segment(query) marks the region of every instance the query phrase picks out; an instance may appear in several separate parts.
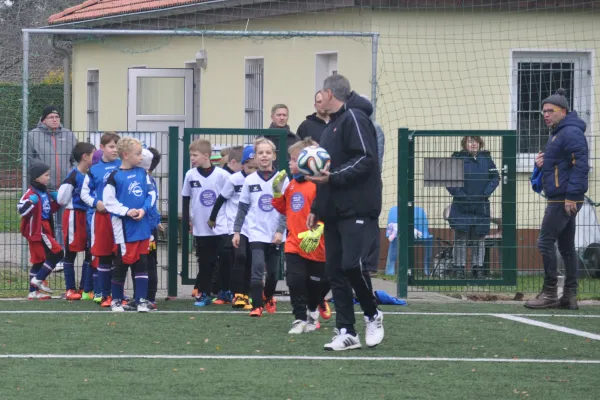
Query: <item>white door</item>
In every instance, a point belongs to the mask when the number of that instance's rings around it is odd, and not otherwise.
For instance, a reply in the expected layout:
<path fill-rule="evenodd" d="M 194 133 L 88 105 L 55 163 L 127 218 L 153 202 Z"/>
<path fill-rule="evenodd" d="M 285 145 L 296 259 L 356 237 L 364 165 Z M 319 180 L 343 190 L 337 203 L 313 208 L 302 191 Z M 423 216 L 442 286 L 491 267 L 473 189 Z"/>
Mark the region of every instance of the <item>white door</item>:
<path fill-rule="evenodd" d="M 193 97 L 194 93 L 194 69 L 143 69 L 133 68 L 128 70 L 128 83 L 129 87 L 128 98 L 128 131 L 159 132 L 168 131 L 168 126 L 179 126 L 182 132 L 184 127 L 193 127 L 194 109 Z"/>

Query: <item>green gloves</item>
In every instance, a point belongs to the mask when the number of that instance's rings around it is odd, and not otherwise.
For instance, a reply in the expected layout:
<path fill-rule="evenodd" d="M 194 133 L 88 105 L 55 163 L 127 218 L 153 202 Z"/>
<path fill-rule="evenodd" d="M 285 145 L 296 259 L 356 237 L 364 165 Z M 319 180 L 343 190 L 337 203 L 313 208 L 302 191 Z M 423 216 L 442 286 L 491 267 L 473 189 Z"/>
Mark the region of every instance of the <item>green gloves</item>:
<path fill-rule="evenodd" d="M 279 198 L 283 196 L 282 190 L 287 174 L 285 170 L 281 170 L 274 179 L 272 185 L 274 198 Z"/>
<path fill-rule="evenodd" d="M 298 234 L 298 238 L 302 239 L 300 243 L 300 249 L 307 253 L 310 253 L 316 250 L 319 244 L 324 229 L 324 225 L 322 223 L 318 223 L 317 227 L 313 230 L 304 231 Z"/>

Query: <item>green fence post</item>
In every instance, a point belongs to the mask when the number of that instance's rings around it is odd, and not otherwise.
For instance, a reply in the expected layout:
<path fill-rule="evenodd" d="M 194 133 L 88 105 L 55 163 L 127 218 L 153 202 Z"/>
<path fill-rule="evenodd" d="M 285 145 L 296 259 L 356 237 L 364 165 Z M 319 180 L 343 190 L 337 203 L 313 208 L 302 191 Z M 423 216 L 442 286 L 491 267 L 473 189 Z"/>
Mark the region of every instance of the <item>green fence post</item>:
<path fill-rule="evenodd" d="M 501 175 L 502 197 L 502 245 L 503 249 L 502 268 L 503 277 L 506 283 L 510 285 L 517 285 L 517 239 L 516 235 L 517 219 L 517 208 L 516 210 L 517 196 L 516 180 L 517 136 L 516 131 L 512 131 L 511 133 L 502 137 L 502 171 Z"/>
<path fill-rule="evenodd" d="M 398 200 L 397 198 L 398 222 L 398 265 L 397 296 L 400 298 L 407 298 L 408 288 L 409 248 L 408 225 L 408 216 L 409 206 L 408 202 L 409 196 L 409 156 L 409 132 L 408 128 L 402 128 L 398 130 Z"/>
<path fill-rule="evenodd" d="M 179 152 L 179 127 L 169 127 L 169 179 L 168 196 L 169 200 L 168 211 L 168 258 L 169 262 L 168 273 L 168 297 L 177 297 L 178 291 L 177 285 L 178 255 L 178 233 L 179 229 L 178 212 L 178 188 L 179 178 L 178 174 Z"/>

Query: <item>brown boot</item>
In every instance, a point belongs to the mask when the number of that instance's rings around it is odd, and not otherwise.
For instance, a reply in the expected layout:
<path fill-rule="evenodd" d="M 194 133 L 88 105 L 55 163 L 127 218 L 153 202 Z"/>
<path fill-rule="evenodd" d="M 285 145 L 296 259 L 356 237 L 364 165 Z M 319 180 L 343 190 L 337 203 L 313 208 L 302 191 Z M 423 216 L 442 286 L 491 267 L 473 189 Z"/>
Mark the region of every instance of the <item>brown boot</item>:
<path fill-rule="evenodd" d="M 535 299 L 527 301 L 524 306 L 531 309 L 537 309 L 556 308 L 559 306 L 559 302 L 557 292 L 557 286 L 550 287 L 548 286 L 544 286 L 541 292 L 537 295 Z"/>
<path fill-rule="evenodd" d="M 559 301 L 559 308 L 563 309 L 574 310 L 578 310 L 577 296 L 575 292 L 565 289 L 562 296 Z"/>

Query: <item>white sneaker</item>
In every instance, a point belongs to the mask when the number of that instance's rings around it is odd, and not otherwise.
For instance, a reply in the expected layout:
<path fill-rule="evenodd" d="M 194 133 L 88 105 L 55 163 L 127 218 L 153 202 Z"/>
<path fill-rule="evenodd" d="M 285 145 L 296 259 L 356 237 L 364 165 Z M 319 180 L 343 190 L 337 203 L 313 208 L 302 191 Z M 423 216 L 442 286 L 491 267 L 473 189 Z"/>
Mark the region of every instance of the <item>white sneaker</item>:
<path fill-rule="evenodd" d="M 39 291 L 35 291 L 33 292 L 29 292 L 28 297 L 27 295 L 28 300 L 47 300 L 51 299 L 51 296 L 45 293 Z"/>
<path fill-rule="evenodd" d="M 315 330 L 320 328 L 319 317 L 319 311 L 315 311 L 311 312 L 309 311 L 306 325 L 305 332 L 310 332 L 315 331 Z"/>
<path fill-rule="evenodd" d="M 44 281 L 37 279 L 34 275 L 30 281 L 30 284 L 45 292 L 52 293 L 53 291 L 52 289 L 45 285 Z"/>
<path fill-rule="evenodd" d="M 137 306 L 137 312 L 148 312 L 150 311 L 148 307 L 147 301 L 144 299 L 140 299 Z"/>
<path fill-rule="evenodd" d="M 125 311 L 122 305 L 122 301 L 120 300 L 112 300 L 111 305 L 111 311 L 116 312 L 123 312 Z"/>
<path fill-rule="evenodd" d="M 356 336 L 349 335 L 344 327 L 340 330 L 335 329 L 334 331 L 335 335 L 330 343 L 324 345 L 325 350 L 335 351 L 339 351 L 355 349 L 361 348 L 361 344 L 357 333 Z"/>
<path fill-rule="evenodd" d="M 368 347 L 374 347 L 381 343 L 384 337 L 383 318 L 383 314 L 379 309 L 376 315 L 372 319 L 372 320 L 365 316 L 364 318 L 366 326 L 366 343 Z"/>
<path fill-rule="evenodd" d="M 57 263 L 53 271 L 54 272 L 59 272 L 64 270 L 64 263 L 65 262 L 61 261 Z"/>
<path fill-rule="evenodd" d="M 308 324 L 304 321 L 300 320 L 296 320 L 292 323 L 292 327 L 288 332 L 288 334 L 300 334 L 304 333 L 307 325 Z"/>

